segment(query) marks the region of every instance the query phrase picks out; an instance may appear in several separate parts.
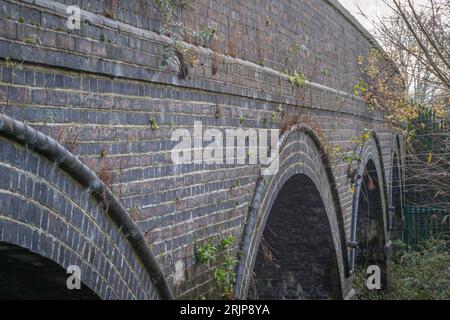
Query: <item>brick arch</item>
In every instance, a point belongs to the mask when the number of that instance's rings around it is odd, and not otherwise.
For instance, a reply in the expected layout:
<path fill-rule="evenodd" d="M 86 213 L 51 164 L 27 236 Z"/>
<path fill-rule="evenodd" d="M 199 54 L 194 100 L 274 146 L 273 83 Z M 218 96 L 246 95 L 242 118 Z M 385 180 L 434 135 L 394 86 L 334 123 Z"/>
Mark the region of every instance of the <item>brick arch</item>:
<path fill-rule="evenodd" d="M 378 178 L 374 162 L 370 158 L 365 167 L 361 184 L 359 188 L 359 196 L 357 217 L 356 240 L 358 244 L 355 256 L 355 265 L 360 268 L 366 269 L 369 265 L 376 265 L 385 268 L 386 255 L 385 252 L 386 239 L 385 226 L 383 216 L 383 203 L 381 195 L 382 191 Z"/>
<path fill-rule="evenodd" d="M 316 197 L 308 202 L 304 206 L 318 204 L 320 213 L 327 225 L 327 231 L 321 235 L 329 238 L 332 245 L 331 260 L 335 259 L 339 290 L 338 297 L 342 298 L 347 290 L 344 278 L 348 275 L 348 262 L 345 247 L 345 237 L 341 209 L 335 183 L 328 160 L 318 138 L 308 126 L 301 125 L 294 128 L 282 137 L 280 144 L 284 146 L 280 154 L 280 168 L 277 174 L 269 178 L 261 178 L 257 184 L 256 189 L 248 215 L 242 243 L 242 257 L 239 265 L 235 290 L 235 297 L 242 299 L 247 297 L 255 264 L 263 233 L 268 223 L 274 205 L 280 192 L 287 183 L 297 182 L 297 187 L 299 186 L 298 181 L 308 182 L 310 188 L 315 190 Z M 301 193 L 298 199 L 301 200 Z"/>
<path fill-rule="evenodd" d="M 355 268 L 358 252 L 358 235 L 361 235 L 363 230 L 357 230 L 363 228 L 366 232 L 369 227 L 366 223 L 362 223 L 359 218 L 362 212 L 373 211 L 380 211 L 379 215 L 371 217 L 377 224 L 377 232 L 382 232 L 379 236 L 383 244 L 383 255 L 385 255 L 385 246 L 388 238 L 387 233 L 387 196 L 385 172 L 379 140 L 375 132 L 371 132 L 369 140 L 364 145 L 361 152 L 360 157 L 359 167 L 357 171 L 357 175 L 355 192 L 353 197 L 352 216 L 350 242 L 351 247 L 350 254 L 350 268 L 352 272 Z M 367 186 L 369 180 L 375 183 L 374 189 L 370 190 Z"/>
<path fill-rule="evenodd" d="M 148 299 L 171 298 L 172 294 L 160 269 L 137 227 L 114 196 L 90 170 L 65 149 L 51 138 L 25 125 L 2 114 L 0 118 L 0 196 L 0 242 L 20 246 L 51 260 L 64 268 L 74 264 L 81 268 L 81 281 L 102 299 Z"/>

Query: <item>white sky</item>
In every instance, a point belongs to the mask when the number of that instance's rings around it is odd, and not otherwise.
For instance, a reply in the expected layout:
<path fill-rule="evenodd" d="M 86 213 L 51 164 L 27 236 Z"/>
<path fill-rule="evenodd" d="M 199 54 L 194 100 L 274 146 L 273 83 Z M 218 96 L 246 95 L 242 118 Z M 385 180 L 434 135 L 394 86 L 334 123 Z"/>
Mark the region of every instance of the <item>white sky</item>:
<path fill-rule="evenodd" d="M 339 0 L 340 3 L 352 13 L 365 28 L 371 31 L 371 27 L 369 22 L 360 15 L 355 3 L 357 2 L 368 16 L 378 16 L 385 15 L 387 11 L 384 5 L 382 0 Z"/>
<path fill-rule="evenodd" d="M 388 16 L 390 11 L 388 6 L 384 4 L 383 0 L 339 0 L 340 3 L 351 12 L 368 31 L 372 31 L 373 29 L 370 23 L 360 15 L 356 5 L 355 6 L 355 2 L 359 4 L 361 8 L 365 13 L 367 15 L 371 17 L 377 17 Z M 413 0 L 414 5 L 418 5 L 425 4 L 428 0 Z"/>

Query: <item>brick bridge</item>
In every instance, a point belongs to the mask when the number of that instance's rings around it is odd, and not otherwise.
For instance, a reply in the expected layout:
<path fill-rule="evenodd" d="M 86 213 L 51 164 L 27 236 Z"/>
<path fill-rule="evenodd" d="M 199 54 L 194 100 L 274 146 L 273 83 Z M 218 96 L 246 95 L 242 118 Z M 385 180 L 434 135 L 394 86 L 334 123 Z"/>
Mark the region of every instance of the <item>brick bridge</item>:
<path fill-rule="evenodd" d="M 214 275 L 218 261 L 200 264 L 195 251 L 209 242 L 216 246 L 225 236 L 235 236 L 228 254 L 237 260 L 234 298 L 301 299 L 339 299 L 352 297 L 351 276 L 356 267 L 377 264 L 383 266 L 388 255 L 390 239 L 400 236 L 404 153 L 401 138 L 385 124 L 381 115 L 370 111 L 362 99 L 352 93 L 361 76 L 358 56 L 367 56 L 370 48 L 376 45 L 368 33 L 335 1 L 193 0 L 177 8 L 173 19 L 197 31 L 215 23 L 221 35 L 209 48 L 185 44 L 197 61 L 185 79 L 160 64 L 160 51 L 171 40 L 155 31 L 161 29 L 161 13 L 152 1 L 0 0 L 0 213 L 0 297 L 44 298 L 49 297 L 124 299 L 215 298 L 222 294 Z M 259 165 L 174 165 L 169 155 L 176 142 L 171 140 L 173 130 L 183 128 L 191 130 L 196 120 L 209 128 L 282 128 L 290 115 L 299 115 L 284 132 L 278 174 L 261 178 Z M 83 291 L 66 290 L 67 266 L 80 266 Z M 67 5 L 81 6 L 81 29 L 70 31 L 67 27 Z M 293 85 L 282 71 L 290 64 L 307 78 L 300 86 Z M 330 150 L 354 150 L 358 159 L 351 163 L 330 153 Z M 363 143 L 356 148 L 351 137 L 365 134 Z"/>

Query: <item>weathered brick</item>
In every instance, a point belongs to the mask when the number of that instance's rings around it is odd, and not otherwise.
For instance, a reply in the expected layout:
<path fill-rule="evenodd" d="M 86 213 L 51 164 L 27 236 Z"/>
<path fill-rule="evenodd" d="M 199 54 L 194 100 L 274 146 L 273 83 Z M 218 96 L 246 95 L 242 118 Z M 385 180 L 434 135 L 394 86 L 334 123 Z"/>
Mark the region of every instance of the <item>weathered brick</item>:
<path fill-rule="evenodd" d="M 177 287 L 177 296 L 191 298 L 205 294 L 213 296 L 219 292 L 212 279 L 212 273 L 196 264 L 194 249 L 197 241 L 217 240 L 225 234 L 234 234 L 237 238 L 234 250 L 238 250 L 260 168 L 247 165 L 239 166 L 173 165 L 169 154 L 175 143 L 169 140 L 174 129 L 191 128 L 195 120 L 209 128 L 280 128 L 282 120 L 278 110 L 280 105 L 289 114 L 300 112 L 311 115 L 303 123 L 318 128 L 330 137 L 328 143 L 347 147 L 352 136 L 360 134 L 362 128 L 374 130 L 379 137 L 382 154 L 377 156 L 387 169 L 390 165 L 394 133 L 380 121 L 380 115 L 369 113 L 363 101 L 348 98 L 342 106 L 342 96 L 321 87 L 295 88 L 278 72 L 285 68 L 287 47 L 298 42 L 308 47 L 291 62 L 311 80 L 332 89 L 348 91 L 361 76 L 355 58 L 366 54 L 371 44 L 362 31 L 356 29 L 331 1 L 279 1 L 268 4 L 266 10 L 260 10 L 258 1 L 226 1 L 221 5 L 205 0 L 192 0 L 193 10 L 187 8 L 176 15 L 196 31 L 215 21 L 224 35 L 216 44 L 220 61 L 218 74 L 212 75 L 211 65 L 213 60 L 210 52 L 196 49 L 200 64 L 189 70 L 189 80 L 180 80 L 174 72 L 161 68 L 158 53 L 164 40 L 153 31 L 160 26 L 159 12 L 147 1 L 131 0 L 118 7 L 113 19 L 128 24 L 128 29 L 119 31 L 108 24 L 98 25 L 83 23 L 81 31 L 66 33 L 65 17 L 43 11 L 32 3 L 16 5 L 7 1 L 0 2 L 0 53 L 1 58 L 12 57 L 15 62 L 24 60 L 13 79 L 13 69 L 1 64 L 0 102 L 10 101 L 6 112 L 58 140 L 80 158 L 96 174 L 113 171 L 111 184 L 123 205 L 137 216 L 138 224 L 167 274 L 167 278 L 172 281 L 177 260 L 185 261 L 186 280 Z M 25 161 L 26 153 L 9 140 L 0 138 L 0 164 L 5 163 L 31 174 L 27 185 L 20 184 L 17 172 L 10 172 L 0 166 L 0 188 L 22 193 L 41 205 L 34 209 L 34 218 L 26 216 L 23 221 L 36 226 L 43 235 L 51 232 L 74 252 L 55 256 L 59 263 L 80 263 L 89 276 L 82 280 L 97 282 L 97 272 L 108 280 L 95 288 L 101 298 L 130 297 L 155 296 L 155 291 L 146 287 L 150 280 L 116 227 L 106 215 L 101 204 L 86 196 L 86 190 L 77 183 L 77 177 L 70 177 L 32 150 L 28 150 L 38 161 Z M 300 154 L 298 161 L 286 174 L 311 174 L 318 189 L 322 190 L 324 206 L 333 212 L 335 218 L 345 220 L 343 244 L 349 238 L 352 200 L 345 164 L 339 163 L 331 169 L 337 184 L 330 180 L 322 167 L 323 161 L 317 149 L 305 134 L 299 134 L 289 154 Z M 260 199 L 265 201 L 259 215 L 264 218 L 271 212 L 268 197 L 275 196 L 282 186 L 271 183 Z M 54 256 L 58 251 L 46 237 L 41 238 L 42 245 L 37 246 L 34 237 L 30 246 L 45 256 Z M 105 1 L 59 1 L 79 5 L 84 9 L 103 14 Z M 24 203 L 0 198 L 6 216 L 15 210 L 31 208 Z M 9 42 L 18 34 L 21 41 L 29 34 L 37 34 L 42 41 L 38 47 L 25 43 Z M 12 224 L 4 221 L 0 211 L 1 237 L 11 239 Z M 330 190 L 335 190 L 341 211 L 334 213 Z M 234 44 L 240 61 L 224 56 Z M 340 237 L 343 231 L 332 224 L 331 233 Z M 150 118 L 156 118 L 159 130 L 151 130 Z M 125 283 L 113 270 L 113 265 L 125 276 Z M 253 62 L 262 62 L 273 70 L 263 69 Z M 327 68 L 330 76 L 312 71 Z M 23 233 L 20 242 L 28 244 L 28 234 Z M 390 188 L 390 174 L 386 172 L 386 187 Z M 86 259 L 93 263 L 96 270 L 89 270 Z M 19 15 L 24 15 L 24 24 L 18 24 Z M 87 256 L 80 262 L 76 253 Z M 87 247 L 95 251 L 95 256 L 89 255 Z M 40 19 L 41 28 L 32 25 Z M 338 262 L 344 265 L 342 253 Z M 305 196 L 302 201 L 314 201 Z"/>

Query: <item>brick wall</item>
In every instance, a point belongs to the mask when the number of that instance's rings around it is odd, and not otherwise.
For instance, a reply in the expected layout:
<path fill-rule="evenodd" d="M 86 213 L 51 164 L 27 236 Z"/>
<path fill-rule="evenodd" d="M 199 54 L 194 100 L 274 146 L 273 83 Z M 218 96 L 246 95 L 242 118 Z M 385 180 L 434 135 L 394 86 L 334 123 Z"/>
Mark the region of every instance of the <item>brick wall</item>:
<path fill-rule="evenodd" d="M 151 1 L 118 1 L 113 20 L 102 15 L 110 4 L 102 1 L 32 1 L 0 0 L 0 107 L 8 115 L 46 133 L 64 145 L 96 173 L 112 172 L 107 182 L 143 232 L 179 297 L 216 296 L 217 290 L 210 268 L 198 265 L 195 260 L 195 245 L 211 239 L 216 242 L 224 235 L 233 234 L 237 239 L 234 253 L 238 251 L 259 172 L 259 167 L 245 165 L 233 167 L 201 165 L 174 166 L 170 158 L 170 151 L 176 143 L 170 140 L 173 130 L 183 128 L 191 129 L 195 120 L 210 128 L 281 128 L 280 106 L 289 114 L 301 112 L 306 122 L 327 137 L 327 142 L 350 147 L 352 136 L 360 134 L 365 128 L 376 131 L 385 167 L 389 167 L 394 135 L 384 124 L 380 115 L 369 112 L 361 99 L 347 94 L 360 77 L 356 61 L 358 56 L 366 54 L 372 45 L 364 33 L 329 1 L 191 1 L 189 8 L 180 9 L 176 19 L 197 30 L 216 22 L 224 36 L 216 42 L 217 57 L 209 49 L 194 47 L 199 61 L 198 66 L 190 69 L 188 79 L 182 80 L 173 72 L 159 67 L 159 50 L 168 39 L 154 32 L 159 26 L 158 14 Z M 341 216 L 345 238 L 349 238 L 353 194 L 350 190 L 346 164 L 338 161 L 332 168 Z M 298 67 L 313 83 L 304 88 L 294 87 L 281 72 L 286 62 L 286 48 L 295 42 L 307 48 L 288 63 Z M 81 30 L 68 32 L 64 4 L 79 4 L 85 11 Z M 236 40 L 236 59 L 226 55 L 234 36 Z M 211 65 L 218 56 L 218 74 L 213 74 Z M 157 131 L 152 129 L 150 122 L 153 117 L 158 125 Z M 386 170 L 386 181 L 390 181 L 390 170 Z"/>
<path fill-rule="evenodd" d="M 221 0 L 217 1 L 205 0 L 190 0 L 186 6 L 177 6 L 174 22 L 181 22 L 187 27 L 197 30 L 201 30 L 209 26 L 216 25 L 222 36 L 214 45 L 216 50 L 233 55 L 241 59 L 265 65 L 276 70 L 295 69 L 308 75 L 311 80 L 339 89 L 346 90 L 351 89 L 355 78 L 359 77 L 356 61 L 358 56 L 367 54 L 368 40 L 365 33 L 354 27 L 355 22 L 339 12 L 340 5 L 333 1 L 266 1 L 262 0 L 240 1 Z M 152 1 L 144 0 L 118 1 L 98 1 L 64 0 L 62 2 L 68 5 L 78 5 L 82 8 L 102 15 L 112 9 L 116 20 L 147 30 L 159 31 L 162 25 L 159 10 Z M 297 44 L 302 48 L 298 53 L 290 57 L 289 48 Z"/>

